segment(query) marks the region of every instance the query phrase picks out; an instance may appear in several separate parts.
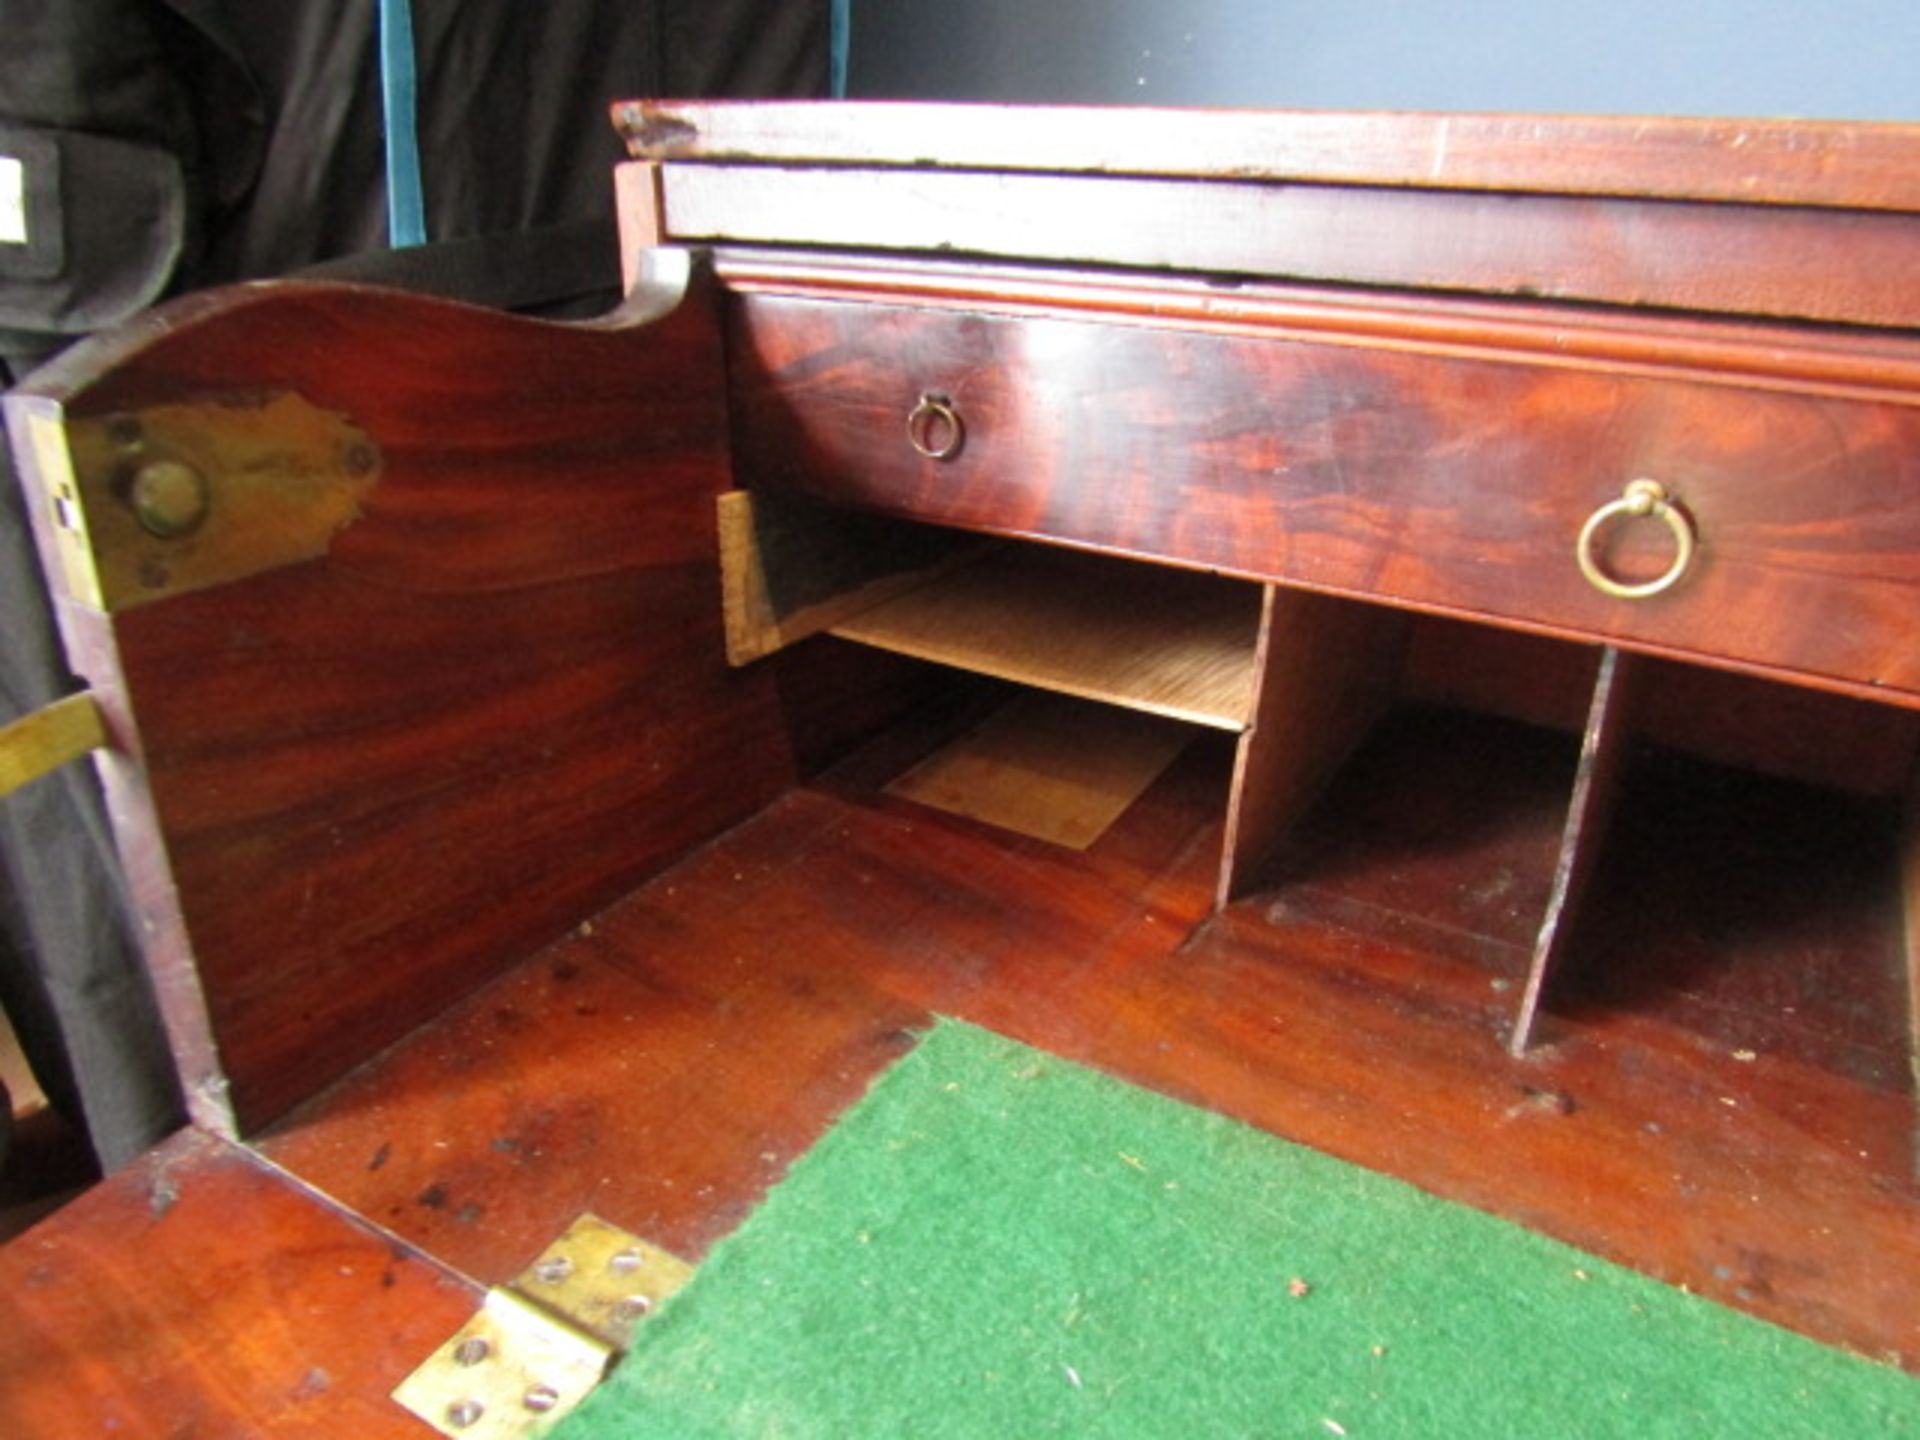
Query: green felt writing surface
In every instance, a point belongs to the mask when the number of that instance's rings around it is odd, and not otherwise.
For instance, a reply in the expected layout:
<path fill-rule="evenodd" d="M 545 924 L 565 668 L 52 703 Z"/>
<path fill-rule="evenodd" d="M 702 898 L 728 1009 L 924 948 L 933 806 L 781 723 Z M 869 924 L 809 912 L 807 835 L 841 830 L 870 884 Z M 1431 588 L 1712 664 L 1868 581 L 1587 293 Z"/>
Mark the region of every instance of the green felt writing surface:
<path fill-rule="evenodd" d="M 704 1437 L 1298 1436 L 1809 1437 L 1920 1435 L 1920 1381 L 1677 1291 L 1507 1223 L 961 1024 L 942 1023 L 855 1107 L 642 1333 L 613 1378 L 556 1432 L 563 1440 L 700 1440 Z"/>

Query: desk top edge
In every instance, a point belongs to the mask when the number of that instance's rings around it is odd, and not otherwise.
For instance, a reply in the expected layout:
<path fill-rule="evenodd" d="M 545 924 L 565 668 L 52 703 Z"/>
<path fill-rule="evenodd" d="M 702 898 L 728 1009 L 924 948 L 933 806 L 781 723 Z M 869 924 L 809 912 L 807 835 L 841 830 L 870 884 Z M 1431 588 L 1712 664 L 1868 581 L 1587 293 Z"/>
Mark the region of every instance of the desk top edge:
<path fill-rule="evenodd" d="M 1920 212 L 1920 124 L 1797 119 L 1241 110 L 877 101 L 741 101 L 642 99 L 613 105 L 613 122 L 635 158 L 677 161 L 970 169 L 1583 195 Z"/>

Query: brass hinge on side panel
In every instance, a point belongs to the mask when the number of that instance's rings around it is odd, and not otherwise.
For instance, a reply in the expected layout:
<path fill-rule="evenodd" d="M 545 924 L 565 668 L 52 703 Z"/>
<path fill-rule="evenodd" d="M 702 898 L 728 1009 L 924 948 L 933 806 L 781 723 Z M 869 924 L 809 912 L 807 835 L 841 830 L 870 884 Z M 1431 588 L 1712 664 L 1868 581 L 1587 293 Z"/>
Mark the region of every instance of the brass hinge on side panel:
<path fill-rule="evenodd" d="M 381 477 L 383 458 L 373 439 L 346 417 L 318 408 L 292 392 L 250 392 L 73 419 L 52 403 L 24 398 L 10 403 L 10 413 L 22 418 L 28 475 L 41 489 L 66 594 L 87 607 L 111 613 L 166 597 L 237 580 L 326 554 L 336 532 L 352 522 Z"/>
<path fill-rule="evenodd" d="M 629 1343 L 634 1326 L 689 1279 L 693 1269 L 684 1262 L 591 1215 L 583 1215 L 525 1271 L 506 1285 L 491 1290 L 481 1310 L 395 1390 L 393 1399 L 443 1434 L 463 1440 L 522 1440 L 539 1435 L 577 1407 Z"/>

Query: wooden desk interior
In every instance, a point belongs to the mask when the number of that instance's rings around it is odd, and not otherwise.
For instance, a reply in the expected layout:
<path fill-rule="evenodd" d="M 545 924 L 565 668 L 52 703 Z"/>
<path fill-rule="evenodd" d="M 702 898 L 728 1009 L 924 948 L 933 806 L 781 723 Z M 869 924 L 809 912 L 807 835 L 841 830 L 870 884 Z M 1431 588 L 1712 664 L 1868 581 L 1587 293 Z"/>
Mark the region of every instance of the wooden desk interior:
<path fill-rule="evenodd" d="M 1915 757 L 1920 711 L 1911 646 L 1920 317 L 1874 257 L 1920 248 L 1920 138 L 1899 130 L 1648 125 L 1566 121 L 1544 159 L 1494 120 L 1197 118 L 1173 127 L 1229 151 L 1205 174 L 1129 120 L 1140 158 L 1011 151 L 1000 113 L 912 171 L 875 159 L 842 110 L 635 107 L 621 121 L 641 158 L 621 173 L 629 240 L 714 244 L 712 263 L 650 248 L 626 314 L 601 327 L 555 327 L 379 291 L 288 285 L 200 298 L 59 361 L 9 403 L 71 654 L 98 694 L 116 744 L 100 763 L 196 1126 L 0 1252 L 0 1387 L 33 1436 L 184 1417 L 214 1433 L 413 1435 L 386 1394 L 479 1300 L 587 1209 L 697 1261 L 938 1013 L 957 1016 L 1484 1209 L 1810 1335 L 1920 1370 L 1920 1195 L 1914 1185 Z M 1080 849 L 902 799 L 895 778 L 1035 689 L 1151 713 L 1188 731 L 1171 765 Z M 191 537 L 138 536 L 94 577 L 73 547 L 116 547 L 131 476 L 168 446 L 247 446 L 243 418 L 289 394 L 313 412 L 288 473 L 350 476 L 354 513 L 256 570 L 201 576 Z M 1004 194 L 965 211 L 967 260 L 915 229 L 999 165 L 1014 198 L 1052 183 L 1057 207 L 1166 197 L 1273 211 L 1257 234 L 1208 210 L 1202 240 L 1251 264 L 1292 252 L 1297 276 L 1203 275 L 1222 261 L 1020 251 Z M 1572 565 L 1582 515 L 1620 495 L 1619 463 L 1708 453 L 1676 482 L 1701 558 L 1668 598 L 1600 600 Z M 842 147 L 835 187 L 904 198 L 860 215 L 888 256 L 823 254 L 780 188 Z M 1514 213 L 1491 257 L 1399 241 L 1343 254 L 1298 235 L 1421 204 L 1443 238 Z M 1860 258 L 1824 288 L 1754 264 L 1813 235 L 1852 237 Z M 1629 261 L 1712 231 L 1744 244 L 1641 273 Z M 1512 281 L 1533 242 L 1569 264 Z M 940 117 L 892 111 L 905 146 Z M 1290 418 L 1274 435 L 1246 416 L 1271 402 Z"/>

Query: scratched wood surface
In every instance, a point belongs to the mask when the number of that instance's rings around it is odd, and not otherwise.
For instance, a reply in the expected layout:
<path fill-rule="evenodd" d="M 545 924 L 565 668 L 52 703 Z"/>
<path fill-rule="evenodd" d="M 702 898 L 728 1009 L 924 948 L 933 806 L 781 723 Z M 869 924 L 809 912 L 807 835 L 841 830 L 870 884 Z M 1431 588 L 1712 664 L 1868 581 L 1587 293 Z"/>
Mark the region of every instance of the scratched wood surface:
<path fill-rule="evenodd" d="M 283 285 L 206 296 L 43 373 L 37 385 L 77 414 L 111 413 L 163 401 L 286 388 L 354 419 L 379 445 L 384 470 L 363 511 L 321 559 L 119 613 L 87 674 L 123 708 L 132 785 L 154 808 L 125 818 L 120 836 L 138 885 L 179 907 L 183 924 L 150 946 L 162 987 L 198 984 L 241 1126 L 250 1129 L 305 1097 L 702 839 L 763 805 L 793 774 L 770 677 L 729 672 L 722 646 L 713 501 L 728 482 L 718 325 L 704 289 L 650 325 L 589 329 L 554 326 L 391 292 Z"/>
<path fill-rule="evenodd" d="M 1920 211 L 1920 127 L 1902 124 L 1739 118 L 1164 109 L 1155 107 L 1019 106 L 914 102 L 776 103 L 662 98 L 615 104 L 613 119 L 635 155 L 709 162 L 743 160 L 1281 180 L 1433 189 L 1660 198 Z"/>
<path fill-rule="evenodd" d="M 1336 786 L 1313 827 L 1324 862 L 1205 921 L 1212 903 L 1230 740 L 1208 735 L 1088 851 L 1069 851 L 914 807 L 880 788 L 938 737 L 899 731 L 718 841 L 283 1123 L 265 1145 L 272 1157 L 483 1279 L 499 1279 L 583 1204 L 694 1257 L 725 1235 L 935 1011 L 962 1016 L 1533 1226 L 1803 1331 L 1920 1368 L 1913 1288 L 1920 1280 L 1920 1196 L 1906 1185 L 1907 1101 L 1899 1083 L 1901 1016 L 1884 1013 L 1868 1070 L 1766 1043 L 1768 982 L 1705 1031 L 1659 999 L 1555 1013 L 1552 1042 L 1515 1061 L 1502 1051 L 1536 917 L 1511 924 L 1516 888 L 1545 897 L 1573 764 L 1573 742 L 1560 736 L 1498 796 L 1472 784 L 1421 788 L 1436 754 L 1415 729 L 1357 780 L 1419 797 L 1416 834 L 1375 838 L 1371 871 L 1346 866 L 1374 818 Z M 1841 918 L 1832 944 L 1853 954 L 1856 969 L 1819 968 L 1842 1010 L 1898 972 L 1899 961 Z M 1762 975 L 1792 976 L 1792 928 L 1757 947 Z M 1773 857 L 1770 882 L 1788 888 L 1807 856 L 1786 845 Z M 1495 756 L 1515 749 L 1507 721 L 1477 742 Z M 1641 930 L 1685 916 L 1671 889 Z M 1475 944 L 1434 944 L 1435 935 L 1478 928 Z M 1531 875 L 1500 877 L 1524 856 Z"/>
<path fill-rule="evenodd" d="M 337 1439 L 342 1436 L 417 1440 L 423 1428 L 386 1398 L 392 1387 L 465 1321 L 478 1305 L 482 1292 L 394 1239 L 344 1217 L 238 1147 L 186 1130 L 0 1250 L 0 1412 L 12 1440 L 65 1440 L 112 1435 L 138 1440 Z"/>
<path fill-rule="evenodd" d="M 742 483 L 789 485 L 819 496 L 999 533 L 1032 534 L 1754 668 L 1850 692 L 1920 703 L 1920 657 L 1907 638 L 1920 575 L 1920 419 L 1913 408 L 1744 391 L 1725 385 L 1342 346 L 1178 333 L 1129 325 L 1001 317 L 749 295 L 732 311 Z M 1670 593 L 1639 602 L 1607 598 L 1581 577 L 1573 549 L 1584 521 L 1641 475 L 1665 480 L 1701 537 L 1693 568 Z M 967 446 L 944 464 L 922 460 L 900 434 L 904 416 L 926 389 L 948 392 L 967 423 Z M 1671 555 L 1665 528 L 1650 519 L 1614 527 L 1607 565 L 1629 580 L 1659 573 Z"/>
<path fill-rule="evenodd" d="M 1920 323 L 1920 303 L 1899 278 L 1920 256 L 1920 216 L 1904 213 L 1551 195 L 1010 173 L 667 163 L 660 172 L 670 236 L 676 243 L 773 244 L 859 251 L 966 254 L 1096 265 L 1290 278 L 1385 288 L 1428 288 L 1702 312 L 1898 326 Z M 1808 267 L 1807 254 L 1845 256 L 1832 266 Z"/>

